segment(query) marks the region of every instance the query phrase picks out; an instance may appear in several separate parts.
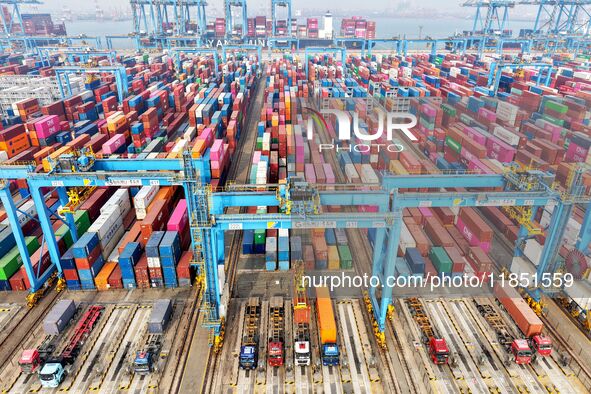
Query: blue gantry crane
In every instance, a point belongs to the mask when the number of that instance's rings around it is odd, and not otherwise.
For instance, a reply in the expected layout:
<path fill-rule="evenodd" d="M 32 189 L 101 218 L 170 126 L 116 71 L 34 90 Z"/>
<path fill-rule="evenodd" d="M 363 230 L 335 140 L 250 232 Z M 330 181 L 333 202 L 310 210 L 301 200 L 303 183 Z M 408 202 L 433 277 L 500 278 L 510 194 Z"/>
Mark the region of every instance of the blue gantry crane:
<path fill-rule="evenodd" d="M 219 62 L 217 49 L 213 48 L 203 47 L 174 47 L 169 50 L 169 54 L 175 59 L 175 64 L 177 72 L 180 72 L 181 68 L 181 54 L 209 54 L 213 55 L 215 71 L 216 76 L 217 75 Z"/>
<path fill-rule="evenodd" d="M 188 206 L 195 263 L 204 277 L 205 293 L 203 300 L 204 322 L 212 331 L 213 345 L 223 334 L 223 321 L 219 314 L 221 284 L 217 275 L 217 266 L 224 263 L 224 231 L 235 230 L 280 228 L 295 229 L 318 228 L 377 228 L 373 251 L 372 274 L 384 280 L 395 273 L 395 254 L 399 241 L 403 209 L 411 207 L 472 207 L 487 206 L 542 207 L 553 201 L 555 207 L 537 274 L 541 275 L 548 269 L 553 269 L 565 222 L 570 216 L 574 204 L 589 202 L 589 197 L 582 194 L 581 169 L 576 172 L 565 191 L 559 192 L 547 185 L 548 174 L 537 171 L 528 171 L 527 185 L 521 184 L 523 178 L 509 175 L 462 174 L 405 175 L 401 176 L 384 175 L 378 190 L 364 190 L 353 185 L 339 185 L 332 191 L 302 182 L 287 189 L 285 185 L 267 185 L 268 191 L 261 191 L 259 185 L 249 191 L 242 188 L 236 191 L 213 192 L 208 185 L 209 159 L 207 154 L 201 159 L 192 158 L 190 152 L 185 152 L 182 161 L 170 159 L 141 160 L 133 159 L 95 159 L 89 172 L 65 173 L 56 171 L 46 174 L 34 173 L 34 166 L 0 166 L 0 179 L 27 179 L 53 265 L 42 277 L 35 277 L 22 233 L 18 228 L 18 217 L 6 181 L 0 195 L 7 210 L 9 221 L 15 232 L 18 247 L 24 257 L 23 262 L 32 285 L 32 292 L 39 290 L 46 279 L 55 270 L 61 275 L 60 258 L 50 220 L 50 215 L 40 188 L 57 188 L 63 204 L 67 199 L 64 187 L 105 186 L 179 185 L 184 188 Z M 378 213 L 355 212 L 339 213 L 316 213 L 297 208 L 306 204 L 291 204 L 291 213 L 261 214 L 253 215 L 225 213 L 227 208 L 263 205 L 280 206 L 290 199 L 290 191 L 298 188 L 300 199 L 308 193 L 312 204 L 343 206 L 376 205 L 380 208 Z M 392 299 L 392 289 L 387 286 L 379 291 L 372 289 L 370 295 L 378 331 L 384 332 L 387 311 Z M 400 189 L 420 188 L 426 184 L 434 189 L 464 188 L 470 191 L 458 193 L 442 192 L 416 193 L 401 193 Z M 587 214 L 581 229 L 580 244 L 586 243 L 591 237 L 591 215 Z M 533 288 L 532 297 L 540 297 L 540 291 Z M 283 198 L 278 198 L 277 187 L 284 188 L 280 193 Z M 504 191 L 489 191 L 500 187 Z"/>
<path fill-rule="evenodd" d="M 287 36 L 290 37 L 292 36 L 292 5 L 291 0 L 271 0 L 272 18 L 272 33 L 273 37 L 278 37 L 277 30 L 277 21 L 278 23 L 277 14 L 277 8 L 280 7 L 287 8 L 286 22 L 287 26 Z"/>
<path fill-rule="evenodd" d="M 591 27 L 591 0 L 522 0 L 519 4 L 536 5 L 538 8 L 534 25 L 534 34 L 538 35 L 551 34 L 580 35 L 588 35 Z"/>
<path fill-rule="evenodd" d="M 73 94 L 69 79 L 69 75 L 74 73 L 83 74 L 112 73 L 115 77 L 119 102 L 122 102 L 128 92 L 129 85 L 125 67 L 116 65 L 112 66 L 93 67 L 75 66 L 54 67 L 61 96 L 65 98 Z"/>
<path fill-rule="evenodd" d="M 247 11 L 247 4 L 246 0 L 224 0 L 225 17 L 226 25 L 226 31 L 225 33 L 226 39 L 231 40 L 238 37 L 241 41 L 244 41 L 247 35 L 247 20 L 248 16 Z M 240 8 L 241 12 L 242 25 L 241 28 L 241 35 L 233 34 L 236 29 L 233 13 L 233 8 Z"/>
<path fill-rule="evenodd" d="M 476 7 L 476 12 L 472 29 L 473 33 L 479 32 L 485 34 L 490 34 L 496 31 L 501 32 L 506 29 L 509 17 L 509 9 L 515 7 L 516 1 L 514 0 L 468 0 L 461 6 L 468 7 Z"/>

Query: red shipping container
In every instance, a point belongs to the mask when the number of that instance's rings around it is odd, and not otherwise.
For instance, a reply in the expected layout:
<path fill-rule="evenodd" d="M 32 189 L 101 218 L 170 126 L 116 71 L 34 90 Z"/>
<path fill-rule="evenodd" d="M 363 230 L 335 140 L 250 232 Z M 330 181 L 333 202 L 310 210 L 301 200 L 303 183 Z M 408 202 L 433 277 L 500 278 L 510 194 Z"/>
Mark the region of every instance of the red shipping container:
<path fill-rule="evenodd" d="M 23 272 L 19 269 L 9 280 L 10 286 L 12 291 L 24 291 L 28 289 L 27 282 L 25 282 Z"/>
<path fill-rule="evenodd" d="M 108 283 L 110 288 L 113 289 L 122 289 L 123 287 L 122 282 L 122 278 L 120 266 L 118 264 L 115 268 L 111 273 L 108 279 Z"/>
<path fill-rule="evenodd" d="M 141 223 L 141 237 L 145 245 L 153 231 L 159 231 L 163 229 L 168 219 L 169 209 L 170 209 L 169 204 L 167 200 L 156 200 L 150 204 L 148 212 L 145 218 Z"/>

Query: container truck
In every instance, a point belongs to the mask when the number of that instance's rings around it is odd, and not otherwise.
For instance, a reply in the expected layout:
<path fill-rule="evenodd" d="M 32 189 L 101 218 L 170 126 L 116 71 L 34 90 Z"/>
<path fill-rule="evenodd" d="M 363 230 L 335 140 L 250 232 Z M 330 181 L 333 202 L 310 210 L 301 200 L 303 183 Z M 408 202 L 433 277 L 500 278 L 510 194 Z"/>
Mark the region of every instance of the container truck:
<path fill-rule="evenodd" d="M 302 280 L 304 272 L 304 263 L 301 259 L 296 261 L 294 265 L 295 273 L 294 277 L 295 289 L 293 303 L 293 313 L 296 329 L 294 337 L 294 365 L 309 366 L 311 363 L 310 332 L 309 328 L 310 322 L 310 307 L 305 287 Z M 300 250 L 301 246 L 293 249 Z"/>
<path fill-rule="evenodd" d="M 142 349 L 136 352 L 132 367 L 134 373 L 140 375 L 148 375 L 157 370 L 157 364 L 162 346 L 162 334 L 149 334 Z"/>
<path fill-rule="evenodd" d="M 316 302 L 319 334 L 320 334 L 321 357 L 323 366 L 334 366 L 339 365 L 339 350 L 337 342 L 337 334 L 336 323 L 329 291 L 327 287 L 316 287 L 316 294 L 317 297 Z"/>
<path fill-rule="evenodd" d="M 157 364 L 163 344 L 163 337 L 172 315 L 173 307 L 171 299 L 161 299 L 155 301 L 152 310 L 148 323 L 146 336 L 141 348 L 135 352 L 135 356 L 132 363 L 132 369 L 134 373 L 141 375 L 148 375 L 157 370 Z"/>
<path fill-rule="evenodd" d="M 47 388 L 56 388 L 63 382 L 68 372 L 66 367 L 74 363 L 84 343 L 94 328 L 104 309 L 104 306 L 94 305 L 87 310 L 78 324 L 66 347 L 59 356 L 47 360 L 39 372 L 39 377 L 42 387 Z"/>
<path fill-rule="evenodd" d="M 18 362 L 22 373 L 29 374 L 36 372 L 45 361 L 50 358 L 54 351 L 61 334 L 72 320 L 76 312 L 76 306 L 73 300 L 60 300 L 51 310 L 45 318 L 43 322 L 43 330 L 46 335 L 41 344 L 37 348 L 24 350 Z"/>
<path fill-rule="evenodd" d="M 528 353 L 524 347 L 522 342 L 512 344 L 511 347 L 512 352 L 515 356 L 515 361 L 519 363 L 530 363 L 534 353 L 543 357 L 549 356 L 552 352 L 552 340 L 542 333 L 544 326 L 541 320 L 529 306 L 517 291 L 513 287 L 496 285 L 494 289 L 495 295 L 514 321 L 524 336 L 529 349 L 529 359 L 527 355 Z M 520 361 L 517 361 L 518 357 Z"/>
<path fill-rule="evenodd" d="M 243 330 L 244 334 L 242 339 L 239 358 L 239 367 L 243 369 L 256 369 L 258 362 L 258 352 L 259 338 L 258 334 L 260 315 L 260 303 L 259 299 L 255 297 L 251 297 L 248 301 L 246 308 L 244 325 Z"/>
<path fill-rule="evenodd" d="M 268 351 L 268 364 L 273 367 L 278 367 L 283 365 L 284 361 L 284 313 L 283 298 L 279 297 L 273 297 L 270 299 L 269 310 L 269 319 L 271 331 L 267 347 Z"/>
<path fill-rule="evenodd" d="M 443 365 L 449 363 L 449 356 L 450 352 L 445 339 L 438 336 L 423 308 L 422 303 L 416 298 L 409 298 L 406 301 L 410 311 L 414 319 L 418 324 L 422 334 L 423 343 L 426 344 L 429 356 L 434 364 L 439 365 Z"/>

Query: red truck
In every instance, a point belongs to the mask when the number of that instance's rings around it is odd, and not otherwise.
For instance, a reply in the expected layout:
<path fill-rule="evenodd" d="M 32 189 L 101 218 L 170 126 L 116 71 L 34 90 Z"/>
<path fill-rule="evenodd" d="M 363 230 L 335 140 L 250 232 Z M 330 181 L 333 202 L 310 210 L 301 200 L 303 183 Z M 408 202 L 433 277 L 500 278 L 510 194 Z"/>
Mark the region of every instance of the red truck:
<path fill-rule="evenodd" d="M 268 364 L 273 367 L 281 367 L 284 363 L 284 312 L 283 297 L 273 297 L 270 299 L 269 312 L 270 335 L 267 348 L 268 354 Z"/>
<path fill-rule="evenodd" d="M 549 356 L 552 352 L 552 342 L 550 338 L 543 335 L 542 333 L 544 326 L 542 321 L 535 313 L 521 296 L 514 288 L 507 286 L 503 287 L 498 285 L 493 289 L 496 296 L 524 335 L 525 339 L 514 339 L 511 345 L 511 352 L 515 358 L 515 362 L 519 364 L 527 364 L 531 363 L 534 353 L 542 357 Z"/>
<path fill-rule="evenodd" d="M 428 346 L 429 355 L 434 364 L 438 365 L 447 364 L 449 360 L 449 349 L 446 342 L 444 338 L 440 338 L 430 337 Z"/>

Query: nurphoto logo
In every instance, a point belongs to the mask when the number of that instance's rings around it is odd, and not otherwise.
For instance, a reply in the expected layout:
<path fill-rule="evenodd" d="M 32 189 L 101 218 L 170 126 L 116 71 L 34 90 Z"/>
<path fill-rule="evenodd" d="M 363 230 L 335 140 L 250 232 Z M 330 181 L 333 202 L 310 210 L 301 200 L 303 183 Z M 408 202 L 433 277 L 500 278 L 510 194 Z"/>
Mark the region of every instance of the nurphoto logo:
<path fill-rule="evenodd" d="M 319 152 L 326 150 L 368 152 L 373 148 L 377 148 L 378 153 L 381 149 L 386 149 L 391 152 L 401 152 L 404 148 L 399 142 L 393 142 L 388 144 L 376 143 L 371 143 L 383 137 L 384 127 L 386 130 L 386 137 L 388 141 L 394 141 L 395 131 L 399 132 L 401 136 L 404 135 L 411 141 L 417 141 L 417 139 L 409 129 L 417 125 L 417 119 L 415 115 L 405 112 L 386 112 L 378 109 L 378 126 L 376 132 L 372 134 L 367 133 L 359 128 L 359 114 L 352 110 L 352 123 L 348 111 L 343 111 L 335 109 L 322 109 L 318 111 L 308 107 L 302 108 L 308 111 L 310 115 L 306 124 L 308 141 L 314 139 L 314 127 L 328 131 L 328 124 L 325 115 L 335 115 L 338 127 L 338 141 L 333 140 L 332 143 L 326 144 L 323 143 L 319 144 Z M 338 142 L 351 140 L 351 130 L 356 137 L 365 143 L 358 144 L 348 144 L 342 147 Z"/>

